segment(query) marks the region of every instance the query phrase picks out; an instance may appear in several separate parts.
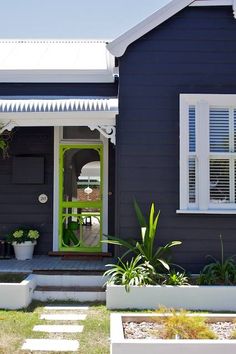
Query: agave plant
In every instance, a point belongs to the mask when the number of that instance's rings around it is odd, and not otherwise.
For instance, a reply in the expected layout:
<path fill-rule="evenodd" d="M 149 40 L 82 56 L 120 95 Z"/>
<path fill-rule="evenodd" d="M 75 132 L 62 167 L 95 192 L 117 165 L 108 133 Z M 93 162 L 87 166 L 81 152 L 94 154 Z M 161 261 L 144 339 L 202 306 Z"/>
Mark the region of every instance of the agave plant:
<path fill-rule="evenodd" d="M 130 290 L 130 286 L 135 285 L 137 286 L 150 285 L 154 283 L 155 271 L 153 267 L 147 262 L 142 263 L 142 256 L 140 255 L 134 258 L 129 261 L 124 262 L 118 257 L 118 264 L 109 264 L 105 266 L 112 268 L 108 270 L 103 275 L 110 277 L 106 284 L 124 285 L 127 292 Z"/>
<path fill-rule="evenodd" d="M 160 212 L 159 210 L 155 216 L 155 206 L 153 202 L 151 205 L 148 223 L 144 216 L 137 202 L 134 200 L 134 207 L 141 231 L 141 240 L 135 240 L 133 239 L 129 241 L 116 237 L 112 236 L 108 236 L 108 240 L 104 240 L 103 242 L 124 247 L 128 250 L 123 254 L 122 259 L 128 254 L 132 252 L 137 255 L 141 255 L 157 272 L 164 269 L 169 271 L 170 267 L 168 258 L 170 250 L 173 247 L 181 244 L 181 241 L 173 241 L 168 243 L 164 246 L 157 247 L 155 242 Z"/>
<path fill-rule="evenodd" d="M 221 255 L 220 259 L 217 259 L 210 255 L 206 256 L 214 261 L 205 266 L 200 274 L 198 281 L 198 283 L 203 285 L 220 284 L 231 285 L 235 283 L 236 281 L 236 264 L 234 259 L 233 256 L 226 258 L 225 259 L 224 252 L 224 246 L 222 237 L 220 234 Z"/>

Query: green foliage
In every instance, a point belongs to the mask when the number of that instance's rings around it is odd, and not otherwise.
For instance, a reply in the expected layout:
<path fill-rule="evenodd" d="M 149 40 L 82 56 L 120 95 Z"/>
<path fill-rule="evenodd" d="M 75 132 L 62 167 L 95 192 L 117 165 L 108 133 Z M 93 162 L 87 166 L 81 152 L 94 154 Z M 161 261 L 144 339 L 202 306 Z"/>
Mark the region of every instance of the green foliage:
<path fill-rule="evenodd" d="M 215 339 L 217 338 L 214 332 L 208 328 L 207 324 L 205 319 L 199 316 L 189 316 L 188 312 L 182 310 L 179 312 L 173 309 L 168 311 L 169 315 L 166 314 L 164 318 L 160 322 L 164 325 L 160 330 L 156 332 L 156 337 L 164 339 L 173 339 L 177 338 L 184 339 Z M 159 319 L 156 321 L 160 321 Z"/>
<path fill-rule="evenodd" d="M 20 228 L 11 232 L 7 237 L 7 241 L 11 243 L 14 242 L 19 243 L 23 243 L 27 241 L 29 241 L 33 242 L 38 239 L 40 235 L 38 231 L 37 230 L 29 229 L 24 229 L 26 228 L 20 229 Z"/>
<path fill-rule="evenodd" d="M 210 255 L 206 256 L 214 261 L 204 267 L 197 281 L 201 285 L 229 285 L 235 284 L 236 280 L 236 264 L 234 260 L 233 256 L 225 258 L 224 253 L 224 248 L 222 236 L 220 234 L 221 254 L 220 260 Z"/>
<path fill-rule="evenodd" d="M 9 155 L 8 156 L 9 143 L 12 138 L 12 132 L 7 131 L 3 131 L 5 132 L 0 133 L 0 150 L 2 154 L 3 158 L 7 158 Z M 0 123 L 0 131 L 2 127 L 2 126 Z"/>
<path fill-rule="evenodd" d="M 108 284 L 123 285 L 128 293 L 130 289 L 130 286 L 134 285 L 136 286 L 149 285 L 154 283 L 154 279 L 156 275 L 153 267 L 147 262 L 142 263 L 142 256 L 140 255 L 134 258 L 129 261 L 124 262 L 119 258 L 117 264 L 111 264 L 105 265 L 112 268 L 108 270 L 103 275 L 109 277 Z"/>
<path fill-rule="evenodd" d="M 163 284 L 168 285 L 178 286 L 185 285 L 189 285 L 189 281 L 187 276 L 186 276 L 185 272 L 179 272 L 174 270 L 167 274 L 167 275 L 165 280 Z"/>
<path fill-rule="evenodd" d="M 137 202 L 134 200 L 134 207 L 138 222 L 141 229 L 141 239 L 139 240 L 131 239 L 130 241 L 124 240 L 120 238 L 112 236 L 108 236 L 108 240 L 102 241 L 111 244 L 121 246 L 128 250 L 123 254 L 122 259 L 131 252 L 137 255 L 140 255 L 153 266 L 156 271 L 170 270 L 169 259 L 170 248 L 181 244 L 181 241 L 173 241 L 163 246 L 156 247 L 155 242 L 160 212 L 159 210 L 155 215 L 155 206 L 153 202 L 151 205 L 148 221 L 147 221 L 140 208 Z"/>

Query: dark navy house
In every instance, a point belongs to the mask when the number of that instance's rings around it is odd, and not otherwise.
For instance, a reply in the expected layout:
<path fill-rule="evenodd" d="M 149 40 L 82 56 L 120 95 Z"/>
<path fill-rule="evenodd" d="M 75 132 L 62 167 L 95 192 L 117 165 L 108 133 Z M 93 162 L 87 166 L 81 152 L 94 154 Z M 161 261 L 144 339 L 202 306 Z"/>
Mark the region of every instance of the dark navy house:
<path fill-rule="evenodd" d="M 10 148 L 0 157 L 0 238 L 4 238 L 9 232 L 19 227 L 32 227 L 39 230 L 41 235 L 36 248 L 36 254 L 86 253 L 90 255 L 108 252 L 108 247 L 100 240 L 107 234 L 116 234 L 123 238 L 138 237 L 139 231 L 133 208 L 133 199 L 136 198 L 143 210 L 148 211 L 150 204 L 153 200 L 161 212 L 157 242 L 164 244 L 173 240 L 182 240 L 182 245 L 175 248 L 173 255 L 174 261 L 192 272 L 198 272 L 205 262 L 207 253 L 218 256 L 220 251 L 219 234 L 223 236 L 226 255 L 236 254 L 236 8 L 236 0 L 174 0 L 112 42 L 69 40 L 0 40 L 0 131 Z M 110 249 L 114 254 L 119 255 L 119 249 Z"/>

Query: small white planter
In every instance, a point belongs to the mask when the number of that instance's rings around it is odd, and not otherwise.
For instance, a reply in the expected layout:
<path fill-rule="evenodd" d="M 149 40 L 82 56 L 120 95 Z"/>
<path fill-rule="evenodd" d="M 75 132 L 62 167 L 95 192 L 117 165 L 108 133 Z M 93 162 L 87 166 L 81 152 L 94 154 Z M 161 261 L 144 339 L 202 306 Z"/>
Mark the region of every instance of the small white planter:
<path fill-rule="evenodd" d="M 191 310 L 225 311 L 236 311 L 236 286 L 158 286 L 130 286 L 130 292 L 126 293 L 124 286 L 112 285 L 108 285 L 106 292 L 106 305 L 108 309 L 156 309 L 161 306 L 164 306 L 170 308 L 181 308 Z"/>
<path fill-rule="evenodd" d="M 14 248 L 15 256 L 17 260 L 27 260 L 32 259 L 33 254 L 35 245 L 36 245 L 36 241 L 30 242 L 32 241 L 26 241 L 23 243 L 18 243 L 14 242 L 12 243 Z"/>
<path fill-rule="evenodd" d="M 125 339 L 124 336 L 122 323 L 125 321 L 130 321 L 141 322 L 146 321 L 152 317 L 159 315 L 147 314 L 127 314 L 118 313 L 114 314 L 111 314 L 111 354 L 123 354 L 125 353 L 134 354 L 197 354 L 201 353 L 208 354 L 236 354 L 236 340 L 175 340 L 173 339 L 169 340 L 151 339 L 153 340 L 133 339 Z M 229 315 L 216 314 L 212 315 L 200 315 L 212 320 L 229 321 L 235 321 L 236 317 L 235 315 Z"/>

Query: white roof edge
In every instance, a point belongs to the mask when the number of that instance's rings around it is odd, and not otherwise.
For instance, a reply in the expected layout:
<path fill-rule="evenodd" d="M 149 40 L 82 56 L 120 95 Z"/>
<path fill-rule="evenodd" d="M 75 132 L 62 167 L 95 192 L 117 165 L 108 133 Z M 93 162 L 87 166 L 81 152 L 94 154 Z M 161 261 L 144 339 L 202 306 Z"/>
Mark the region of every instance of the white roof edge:
<path fill-rule="evenodd" d="M 217 3 L 217 5 L 223 4 L 224 5 L 233 5 L 234 13 L 236 12 L 236 0 L 202 0 L 198 1 L 190 0 L 171 0 L 168 4 L 161 8 L 129 30 L 111 42 L 107 44 L 107 48 L 110 52 L 110 53 L 116 57 L 119 57 L 123 55 L 129 45 L 147 33 L 186 7 L 190 5 L 200 6 L 209 6 Z"/>

